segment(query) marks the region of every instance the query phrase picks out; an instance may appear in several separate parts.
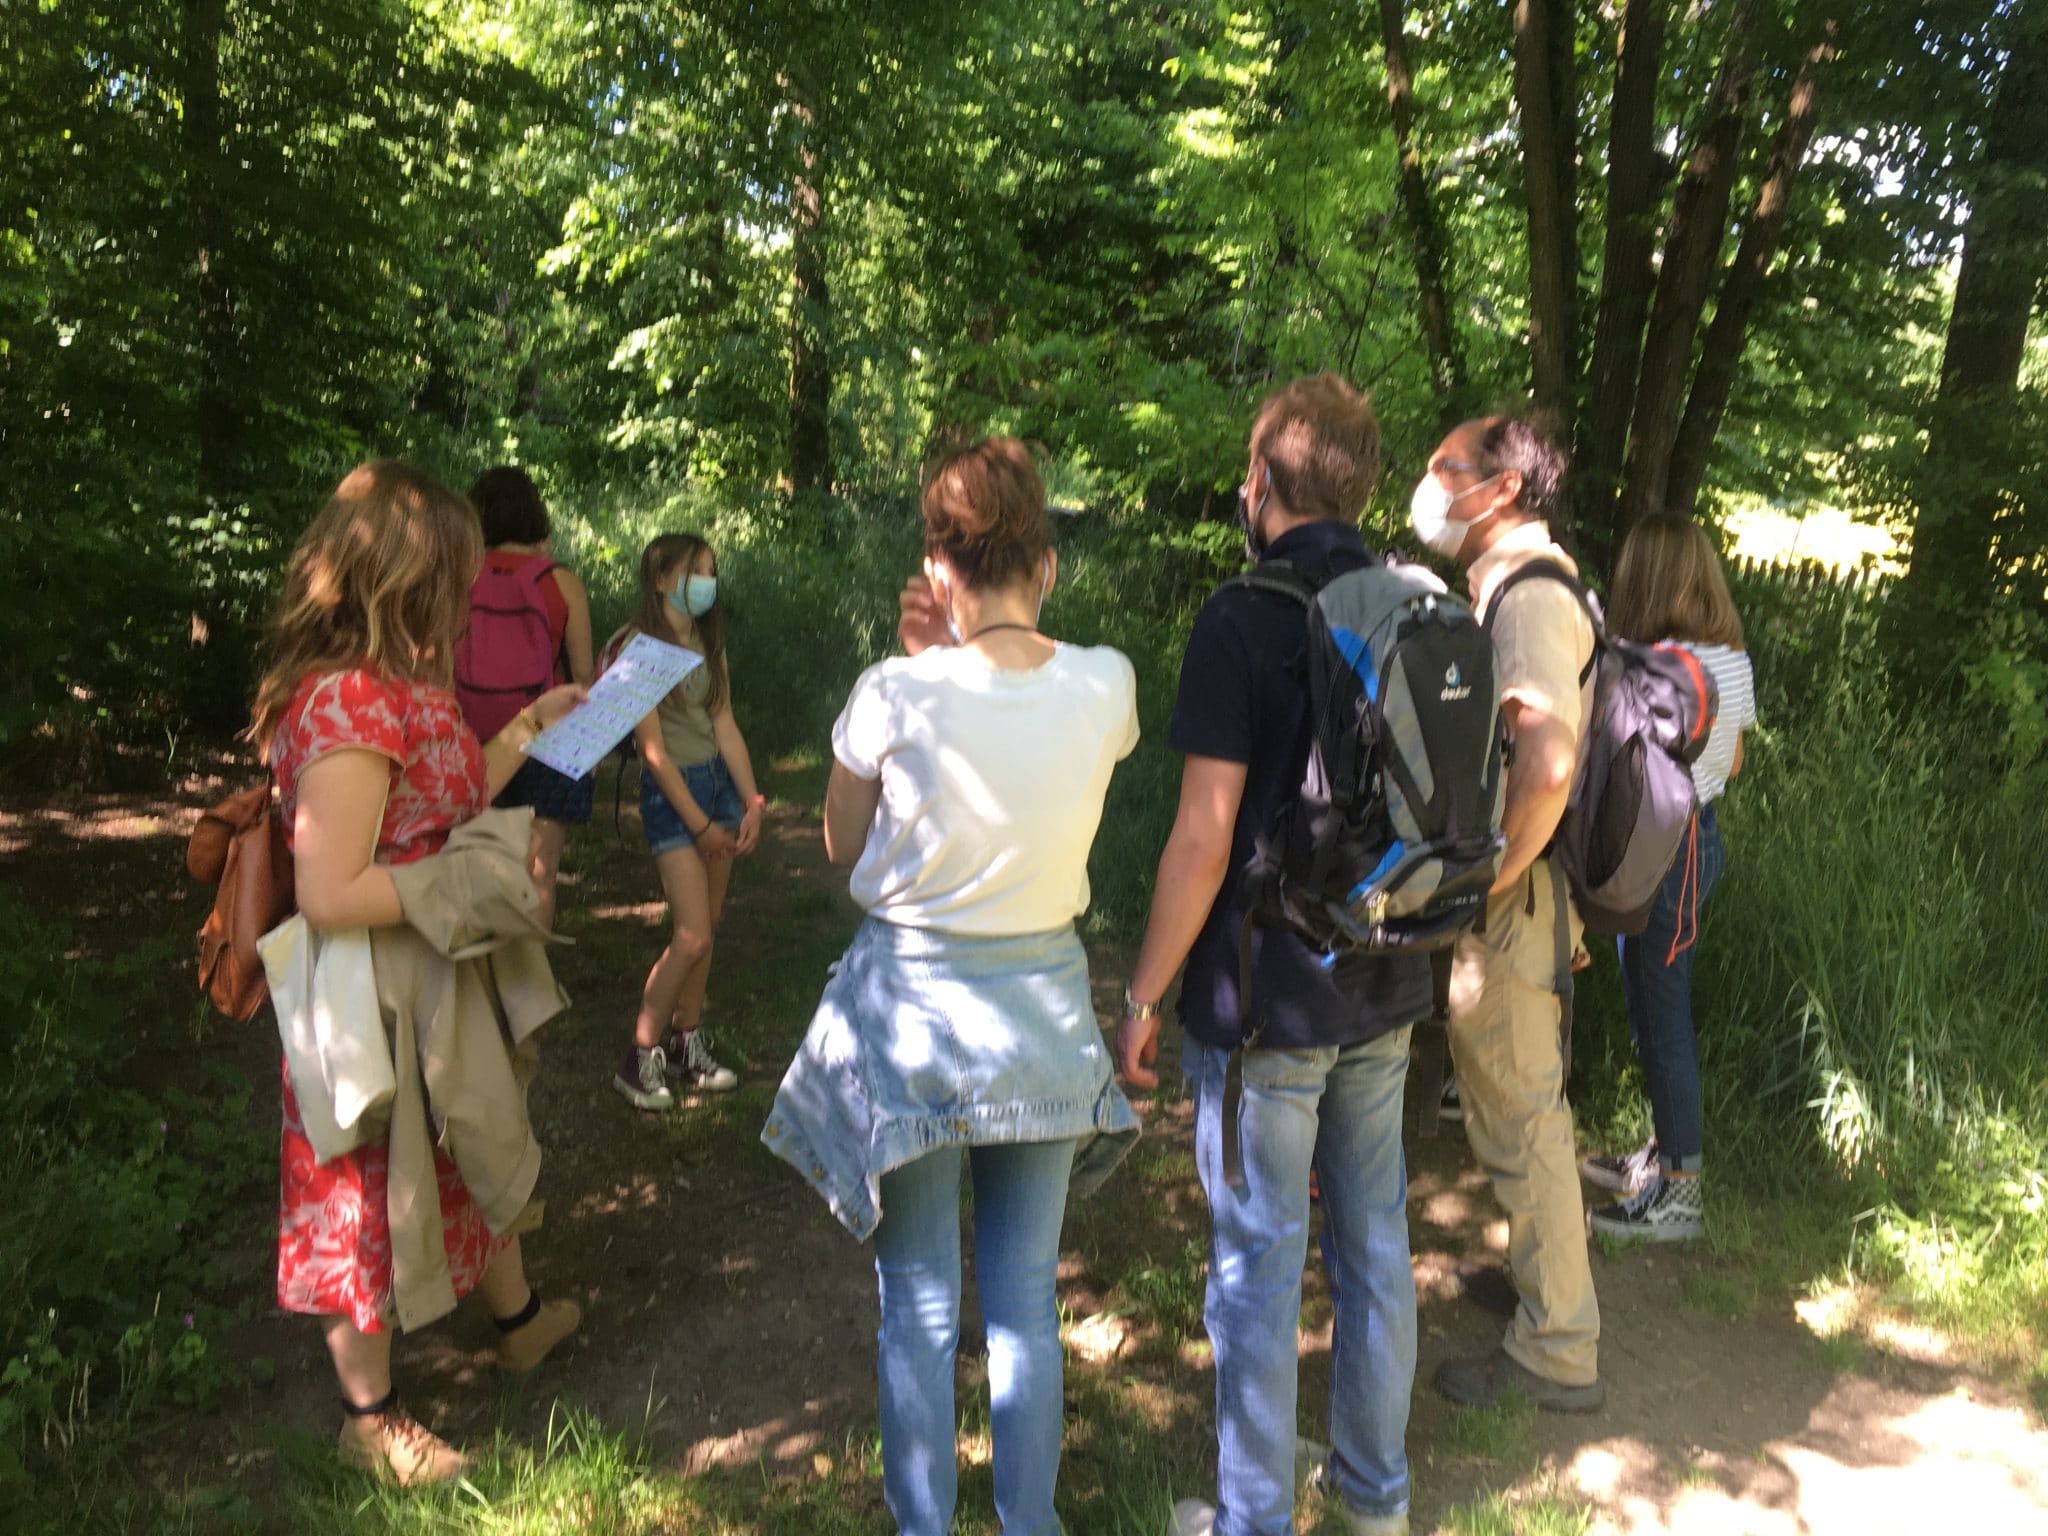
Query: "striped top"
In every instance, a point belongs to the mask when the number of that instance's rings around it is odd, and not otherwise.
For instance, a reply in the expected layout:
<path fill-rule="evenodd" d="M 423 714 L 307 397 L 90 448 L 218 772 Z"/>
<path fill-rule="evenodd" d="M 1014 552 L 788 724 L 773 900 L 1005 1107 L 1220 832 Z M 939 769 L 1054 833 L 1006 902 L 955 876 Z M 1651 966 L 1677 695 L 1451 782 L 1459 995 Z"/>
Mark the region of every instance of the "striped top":
<path fill-rule="evenodd" d="M 1733 769 L 1740 733 L 1757 723 L 1751 662 L 1744 651 L 1723 645 L 1673 642 L 1694 655 L 1717 686 L 1719 710 L 1704 750 L 1690 767 L 1700 805 L 1707 806 L 1723 793 Z"/>

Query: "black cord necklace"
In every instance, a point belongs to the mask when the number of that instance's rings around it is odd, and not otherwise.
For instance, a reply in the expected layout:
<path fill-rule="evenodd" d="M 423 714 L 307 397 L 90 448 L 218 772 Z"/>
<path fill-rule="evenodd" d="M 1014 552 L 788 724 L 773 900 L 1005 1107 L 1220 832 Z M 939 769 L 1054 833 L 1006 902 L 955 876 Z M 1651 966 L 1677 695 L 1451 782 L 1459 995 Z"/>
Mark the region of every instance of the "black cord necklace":
<path fill-rule="evenodd" d="M 983 626 L 966 637 L 966 643 L 970 643 L 989 633 L 1002 630 L 1020 630 L 1037 634 L 1037 625 L 1011 621 L 1004 621 Z"/>

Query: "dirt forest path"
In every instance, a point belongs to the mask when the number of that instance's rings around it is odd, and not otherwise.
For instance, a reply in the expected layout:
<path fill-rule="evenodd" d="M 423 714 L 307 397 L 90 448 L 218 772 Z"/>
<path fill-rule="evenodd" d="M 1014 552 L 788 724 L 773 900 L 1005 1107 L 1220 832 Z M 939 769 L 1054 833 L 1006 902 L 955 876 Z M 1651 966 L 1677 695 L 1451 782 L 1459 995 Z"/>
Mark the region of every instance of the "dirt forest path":
<path fill-rule="evenodd" d="M 740 1090 L 652 1118 L 629 1109 L 607 1085 L 665 917 L 628 796 L 616 835 L 607 774 L 595 823 L 571 842 L 562 901 L 564 930 L 578 941 L 558 961 L 575 1008 L 546 1031 L 533 1111 L 544 1148 L 545 1227 L 526 1248 L 538 1283 L 585 1304 L 587 1326 L 565 1355 L 519 1391 L 493 1383 L 489 1323 L 472 1308 L 398 1344 L 398 1374 L 414 1410 L 453 1437 L 486 1442 L 497 1432 L 540 1444 L 563 1406 L 642 1437 L 653 1466 L 684 1475 L 799 1481 L 863 1460 L 875 1426 L 871 1258 L 755 1139 L 777 1081 L 857 915 L 821 853 L 813 772 L 770 777 L 779 795 L 760 851 L 736 871 L 706 1018 L 720 1056 L 742 1071 Z M 1426 1386 L 1437 1361 L 1496 1338 L 1511 1299 L 1500 1264 L 1505 1231 L 1461 1135 L 1411 1136 L 1411 1226 L 1421 1307 L 1421 1368 L 1411 1427 L 1416 1530 L 1515 1530 L 1511 1510 L 1584 1507 L 1595 1530 L 1749 1535 L 1920 1532 L 1960 1519 L 1983 1532 L 2048 1532 L 2048 1437 L 2022 1397 L 1951 1362 L 1939 1336 L 1909 1330 L 1834 1336 L 1823 1306 L 1767 1293 L 1708 1251 L 1596 1253 L 1608 1406 L 1587 1418 L 1456 1414 Z M 1111 1477 L 1088 1447 L 1108 1415 L 1146 1437 L 1142 1475 L 1189 1495 L 1210 1489 L 1210 1367 L 1199 1315 L 1205 1212 L 1193 1171 L 1186 1106 L 1166 1093 L 1141 1105 L 1148 1136 L 1105 1192 L 1070 1215 L 1060 1287 L 1069 1325 L 1070 1468 L 1077 1479 Z M 231 1064 L 257 1086 L 251 1115 L 275 1116 L 276 1041 L 268 1025 L 196 1027 L 184 946 L 203 905 L 182 874 L 183 834 L 221 779 L 201 774 L 162 794 L 0 799 L 0 880 L 35 897 L 87 965 L 140 952 L 161 972 L 160 1005 L 136 1017 L 151 1075 L 173 1080 L 197 1053 Z M 255 1301 L 228 1346 L 237 1359 L 273 1363 L 176 1436 L 144 1435 L 136 1476 L 160 1482 L 207 1475 L 272 1486 L 279 1430 L 331 1434 L 332 1388 L 315 1330 L 266 1306 L 272 1274 L 264 1208 L 225 1247 L 220 1304 Z M 1330 1308 L 1312 1259 L 1301 1339 L 1303 1429 L 1318 1430 L 1327 1383 Z M 1098 948 L 1095 985 L 1106 1025 L 1126 956 Z M 846 1511 L 883 1530 L 877 1477 L 851 1481 Z M 963 1406 L 979 1382 L 971 1307 L 963 1319 Z"/>

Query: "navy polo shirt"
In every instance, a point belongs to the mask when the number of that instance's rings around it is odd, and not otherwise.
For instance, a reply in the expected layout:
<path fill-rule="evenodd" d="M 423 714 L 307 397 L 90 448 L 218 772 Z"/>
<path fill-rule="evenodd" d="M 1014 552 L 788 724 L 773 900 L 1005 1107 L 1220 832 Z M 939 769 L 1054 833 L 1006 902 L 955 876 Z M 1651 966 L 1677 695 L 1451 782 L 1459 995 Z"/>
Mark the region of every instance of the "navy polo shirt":
<path fill-rule="evenodd" d="M 1195 619 L 1182 666 L 1168 739 L 1173 751 L 1247 765 L 1226 880 L 1189 954 L 1178 1007 L 1184 1030 L 1205 1044 L 1230 1049 L 1243 1039 L 1239 996 L 1240 875 L 1252 856 L 1256 837 L 1299 791 L 1311 746 L 1305 673 L 1306 623 L 1300 604 L 1274 593 L 1227 588 L 1212 595 Z M 1345 957 L 1333 963 L 1288 928 L 1254 927 L 1253 1000 L 1261 1026 L 1260 1048 L 1291 1049 L 1360 1043 L 1425 1017 L 1432 1006 L 1428 959 Z M 1318 582 L 1371 561 L 1355 528 L 1322 520 L 1293 528 L 1271 544 L 1264 560 L 1285 560 Z"/>

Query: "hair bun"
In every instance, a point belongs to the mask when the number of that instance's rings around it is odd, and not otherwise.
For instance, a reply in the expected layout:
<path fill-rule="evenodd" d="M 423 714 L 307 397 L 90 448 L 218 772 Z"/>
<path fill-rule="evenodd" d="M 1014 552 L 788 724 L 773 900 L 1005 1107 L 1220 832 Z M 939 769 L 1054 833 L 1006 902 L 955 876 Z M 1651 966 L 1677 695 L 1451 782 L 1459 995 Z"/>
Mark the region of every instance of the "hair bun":
<path fill-rule="evenodd" d="M 926 553 L 943 558 L 960 580 L 971 588 L 1003 587 L 1033 575 L 1050 546 L 1043 482 L 1027 448 L 1014 437 L 989 437 L 953 451 L 936 460 L 926 475 L 922 499 Z"/>

